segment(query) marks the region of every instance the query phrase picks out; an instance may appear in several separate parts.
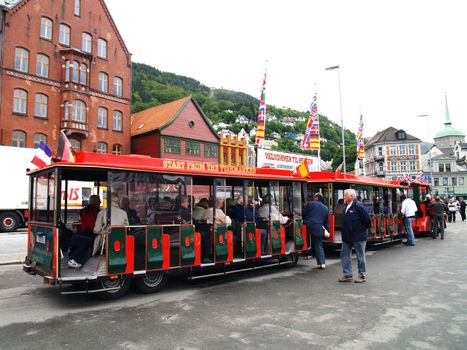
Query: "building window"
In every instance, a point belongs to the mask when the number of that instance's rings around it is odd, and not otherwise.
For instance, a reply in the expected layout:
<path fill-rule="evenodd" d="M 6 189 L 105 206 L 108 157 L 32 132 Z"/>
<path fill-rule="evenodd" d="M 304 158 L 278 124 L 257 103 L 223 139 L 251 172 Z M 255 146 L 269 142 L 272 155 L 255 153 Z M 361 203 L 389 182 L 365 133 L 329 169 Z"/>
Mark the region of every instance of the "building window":
<path fill-rule="evenodd" d="M 113 114 L 113 130 L 116 131 L 122 131 L 122 112 L 120 111 L 114 111 Z"/>
<path fill-rule="evenodd" d="M 406 145 L 399 145 L 399 155 L 406 155 Z"/>
<path fill-rule="evenodd" d="M 114 144 L 113 147 L 113 151 L 111 152 L 115 155 L 121 155 L 122 151 L 122 145 L 118 144 Z"/>
<path fill-rule="evenodd" d="M 122 79 L 118 77 L 114 77 L 113 94 L 120 97 L 122 96 L 122 91 L 123 81 Z"/>
<path fill-rule="evenodd" d="M 35 134 L 34 135 L 34 148 L 38 148 L 40 144 L 41 141 L 46 144 L 47 143 L 47 139 L 46 135 L 39 133 Z"/>
<path fill-rule="evenodd" d="M 438 164 L 439 172 L 444 172 L 445 171 L 444 164 L 440 163 Z"/>
<path fill-rule="evenodd" d="M 14 130 L 12 133 L 12 146 L 15 147 L 22 147 L 22 148 L 26 147 L 26 143 L 25 142 L 26 136 L 25 132 L 17 130 Z"/>
<path fill-rule="evenodd" d="M 68 59 L 65 63 L 65 81 L 68 82 L 70 81 L 70 62 Z"/>
<path fill-rule="evenodd" d="M 17 47 L 15 51 L 15 69 L 19 71 L 26 72 L 28 72 L 29 56 L 29 51 L 23 48 Z"/>
<path fill-rule="evenodd" d="M 409 170 L 412 171 L 416 170 L 416 161 L 414 160 L 410 160 L 409 163 Z"/>
<path fill-rule="evenodd" d="M 45 39 L 52 40 L 52 20 L 46 17 L 42 17 L 41 20 L 41 26 L 40 37 Z"/>
<path fill-rule="evenodd" d="M 443 186 L 448 186 L 448 178 L 447 177 L 443 177 L 442 181 L 443 179 Z"/>
<path fill-rule="evenodd" d="M 452 177 L 451 181 L 452 179 L 452 186 L 457 186 L 457 177 Z"/>
<path fill-rule="evenodd" d="M 434 182 L 434 186 L 436 187 L 439 186 L 439 178 L 435 178 L 437 177 L 433 178 Z"/>
<path fill-rule="evenodd" d="M 78 140 L 70 138 L 69 140 L 72 147 L 73 151 L 77 152 L 81 151 L 81 142 Z"/>
<path fill-rule="evenodd" d="M 450 163 L 446 163 L 445 166 L 446 172 L 451 172 L 451 164 Z"/>
<path fill-rule="evenodd" d="M 379 162 L 378 165 L 378 170 L 380 173 L 384 172 L 384 164 L 381 162 Z"/>
<path fill-rule="evenodd" d="M 100 72 L 99 71 L 98 80 L 98 90 L 102 92 L 107 93 L 108 91 L 108 76 L 106 73 Z"/>
<path fill-rule="evenodd" d="M 107 143 L 103 142 L 99 142 L 97 145 L 97 153 L 107 153 Z"/>
<path fill-rule="evenodd" d="M 47 78 L 48 77 L 49 69 L 49 57 L 45 55 L 41 54 L 37 54 L 36 69 L 36 75 Z"/>
<path fill-rule="evenodd" d="M 399 140 L 404 140 L 406 139 L 406 135 L 405 131 L 401 130 L 399 130 L 398 132 L 397 130 L 396 137 Z"/>
<path fill-rule="evenodd" d="M 92 51 L 92 36 L 88 33 L 83 32 L 82 35 L 82 51 L 86 52 L 87 53 L 91 53 Z"/>
<path fill-rule="evenodd" d="M 81 63 L 80 66 L 80 84 L 86 85 L 87 83 L 87 65 L 83 63 Z"/>
<path fill-rule="evenodd" d="M 73 64 L 72 78 L 73 82 L 78 83 L 79 83 L 79 63 L 78 61 L 74 61 Z"/>
<path fill-rule="evenodd" d="M 64 111 L 63 120 L 69 120 L 69 105 L 68 101 L 65 101 L 63 107 L 64 107 Z"/>
<path fill-rule="evenodd" d="M 107 57 L 107 41 L 103 39 L 99 38 L 98 39 L 98 49 L 97 56 L 101 58 L 106 59 Z"/>
<path fill-rule="evenodd" d="M 415 145 L 411 144 L 409 145 L 408 146 L 408 154 L 411 155 L 415 155 Z"/>
<path fill-rule="evenodd" d="M 206 143 L 204 145 L 204 155 L 205 157 L 216 158 L 218 157 L 218 147 L 216 144 Z"/>
<path fill-rule="evenodd" d="M 72 109 L 71 120 L 76 122 L 85 123 L 86 121 L 86 105 L 83 101 L 77 100 L 72 102 Z"/>
<path fill-rule="evenodd" d="M 381 157 L 382 155 L 383 157 L 383 147 L 379 146 L 377 152 L 377 156 Z"/>
<path fill-rule="evenodd" d="M 396 156 L 397 154 L 396 150 L 396 146 L 392 145 L 390 147 L 390 155 L 392 156 Z"/>
<path fill-rule="evenodd" d="M 400 163 L 400 171 L 403 172 L 407 171 L 407 162 L 405 160 L 401 160 Z"/>
<path fill-rule="evenodd" d="M 395 160 L 391 160 L 390 165 L 391 163 L 391 171 L 393 172 L 397 172 L 398 170 L 397 161 Z"/>
<path fill-rule="evenodd" d="M 22 114 L 26 114 L 27 110 L 27 93 L 25 90 L 19 89 L 15 89 L 14 91 L 13 112 Z"/>
<path fill-rule="evenodd" d="M 70 46 L 70 36 L 71 30 L 69 26 L 64 24 L 60 24 L 59 43 L 65 46 Z"/>
<path fill-rule="evenodd" d="M 103 107 L 99 107 L 98 110 L 98 119 L 97 124 L 98 128 L 102 128 L 107 129 L 107 125 L 108 111 L 107 109 Z"/>
<path fill-rule="evenodd" d="M 459 177 L 459 186 L 464 186 L 464 177 Z"/>
<path fill-rule="evenodd" d="M 185 143 L 186 147 L 185 153 L 188 155 L 200 156 L 200 143 L 196 141 L 188 141 L 188 139 Z"/>
<path fill-rule="evenodd" d="M 179 139 L 165 138 L 164 139 L 164 149 L 165 153 L 180 154 L 181 152 L 181 148 L 180 141 Z"/>
<path fill-rule="evenodd" d="M 35 99 L 35 109 L 34 116 L 42 118 L 47 118 L 47 112 L 48 98 L 46 95 L 42 94 L 36 94 Z"/>
<path fill-rule="evenodd" d="M 80 0 L 74 0 L 74 15 L 76 16 L 80 16 Z"/>

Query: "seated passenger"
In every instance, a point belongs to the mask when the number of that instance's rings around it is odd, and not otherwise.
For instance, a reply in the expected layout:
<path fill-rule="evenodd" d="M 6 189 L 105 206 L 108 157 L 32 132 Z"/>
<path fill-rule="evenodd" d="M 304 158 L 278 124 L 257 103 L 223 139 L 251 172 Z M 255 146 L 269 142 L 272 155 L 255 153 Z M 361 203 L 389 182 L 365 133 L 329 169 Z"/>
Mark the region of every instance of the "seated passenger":
<path fill-rule="evenodd" d="M 180 201 L 180 210 L 179 208 L 180 213 L 181 223 L 186 224 L 192 223 L 191 222 L 191 210 L 189 201 L 190 201 L 189 197 L 187 196 L 181 196 Z"/>
<path fill-rule="evenodd" d="M 258 210 L 258 215 L 261 220 L 268 221 L 270 217 L 271 221 L 280 221 L 281 224 L 285 224 L 287 223 L 289 219 L 287 216 L 283 216 L 275 205 L 271 203 L 271 199 L 270 195 L 266 195 L 263 199 L 262 204 Z"/>
<path fill-rule="evenodd" d="M 96 236 L 94 241 L 93 254 L 94 255 L 101 252 L 103 247 L 105 230 L 107 226 L 107 208 L 104 208 L 98 213 L 94 229 L 94 232 Z M 118 194 L 112 192 L 111 197 L 111 204 L 110 211 L 111 219 L 110 226 L 128 226 L 129 224 L 127 213 L 123 210 L 119 208 L 119 199 Z"/>
<path fill-rule="evenodd" d="M 72 233 L 66 241 L 66 246 L 70 247 L 68 265 L 71 268 L 80 268 L 85 262 L 86 253 L 91 246 L 94 236 L 93 231 L 94 227 L 100 207 L 100 197 L 97 195 L 92 195 L 89 200 L 89 202 L 80 212 L 80 228 L 76 225 L 72 226 Z"/>
<path fill-rule="evenodd" d="M 209 205 L 209 203 L 207 199 L 206 198 L 202 198 L 196 205 L 193 211 L 192 216 L 193 220 L 196 221 L 201 221 L 203 216 Z"/>
<path fill-rule="evenodd" d="M 225 214 L 222 209 L 224 203 L 223 199 L 218 198 L 215 203 L 216 206 L 215 211 L 215 223 L 218 224 L 227 224 L 225 225 L 229 226 L 233 223 L 229 216 L 225 215 Z M 205 220 L 208 224 L 213 224 L 214 214 L 214 209 L 210 206 L 204 213 L 201 220 Z"/>
<path fill-rule="evenodd" d="M 145 223 L 146 224 L 151 225 L 156 223 L 156 216 L 157 206 L 157 202 L 155 197 L 150 197 L 148 201 L 148 205 L 146 210 Z"/>
<path fill-rule="evenodd" d="M 138 225 L 141 223 L 139 218 L 135 209 L 131 208 L 130 207 L 130 199 L 126 196 L 122 198 L 120 207 L 123 210 L 127 213 L 128 220 L 130 225 Z"/>

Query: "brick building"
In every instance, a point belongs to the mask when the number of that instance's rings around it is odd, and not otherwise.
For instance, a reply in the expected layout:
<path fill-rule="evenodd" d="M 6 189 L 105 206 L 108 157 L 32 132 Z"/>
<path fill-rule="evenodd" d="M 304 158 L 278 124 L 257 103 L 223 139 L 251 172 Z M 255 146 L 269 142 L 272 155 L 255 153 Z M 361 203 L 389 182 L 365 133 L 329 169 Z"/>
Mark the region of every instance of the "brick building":
<path fill-rule="evenodd" d="M 365 146 L 365 171 L 367 176 L 384 177 L 390 179 L 395 179 L 399 176 L 405 174 L 416 176 L 420 173 L 421 167 L 421 154 L 420 150 L 421 140 L 407 133 L 403 130 L 390 127 L 377 133 L 369 140 Z"/>
<path fill-rule="evenodd" d="M 131 56 L 103 0 L 0 0 L 1 15 L 0 20 L 0 90 L 0 144 L 21 147 L 33 147 L 43 139 L 52 148 L 57 149 L 59 131 L 64 130 L 76 150 L 121 154 L 130 153 L 131 60 Z"/>
<path fill-rule="evenodd" d="M 144 110 L 134 114 L 131 126 L 131 147 L 132 153 L 148 155 L 157 158 L 166 158 L 207 162 L 208 163 L 219 163 L 219 137 L 195 99 L 190 96 Z"/>

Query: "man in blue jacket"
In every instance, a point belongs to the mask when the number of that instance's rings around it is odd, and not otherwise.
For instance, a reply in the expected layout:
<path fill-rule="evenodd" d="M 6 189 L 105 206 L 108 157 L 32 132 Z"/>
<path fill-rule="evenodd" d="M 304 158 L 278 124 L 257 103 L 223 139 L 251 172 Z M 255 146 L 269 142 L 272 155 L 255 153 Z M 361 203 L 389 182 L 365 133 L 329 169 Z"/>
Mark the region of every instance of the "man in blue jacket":
<path fill-rule="evenodd" d="M 346 203 L 344 210 L 342 233 L 342 238 L 341 261 L 343 269 L 343 276 L 338 280 L 341 282 L 350 282 L 353 280 L 351 259 L 352 247 L 355 248 L 358 262 L 358 276 L 355 280 L 355 283 L 360 283 L 365 282 L 366 274 L 366 267 L 365 250 L 367 238 L 367 231 L 371 224 L 371 220 L 366 209 L 356 198 L 356 192 L 352 189 L 348 189 L 344 191 L 344 199 Z"/>
<path fill-rule="evenodd" d="M 325 256 L 322 244 L 322 240 L 324 237 L 324 233 L 323 226 L 329 231 L 329 223 L 328 208 L 324 204 L 324 199 L 322 193 L 315 193 L 311 201 L 307 203 L 303 210 L 302 216 L 307 229 L 307 233 L 311 238 L 311 242 L 319 269 L 325 269 Z"/>

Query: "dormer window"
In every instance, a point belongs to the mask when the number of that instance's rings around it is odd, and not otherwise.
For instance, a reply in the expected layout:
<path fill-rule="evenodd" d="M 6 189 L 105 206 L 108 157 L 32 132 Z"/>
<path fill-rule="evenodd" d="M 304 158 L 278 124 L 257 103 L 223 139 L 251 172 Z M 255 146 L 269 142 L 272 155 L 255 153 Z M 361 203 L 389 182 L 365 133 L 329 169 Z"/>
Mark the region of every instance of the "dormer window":
<path fill-rule="evenodd" d="M 406 138 L 406 134 L 404 130 L 400 130 L 398 131 L 397 131 L 396 135 L 396 139 L 399 140 L 405 140 Z"/>

